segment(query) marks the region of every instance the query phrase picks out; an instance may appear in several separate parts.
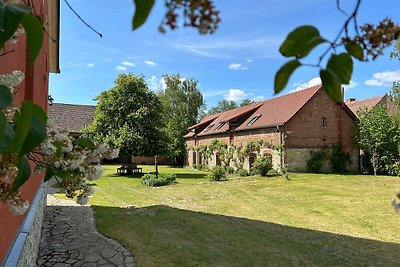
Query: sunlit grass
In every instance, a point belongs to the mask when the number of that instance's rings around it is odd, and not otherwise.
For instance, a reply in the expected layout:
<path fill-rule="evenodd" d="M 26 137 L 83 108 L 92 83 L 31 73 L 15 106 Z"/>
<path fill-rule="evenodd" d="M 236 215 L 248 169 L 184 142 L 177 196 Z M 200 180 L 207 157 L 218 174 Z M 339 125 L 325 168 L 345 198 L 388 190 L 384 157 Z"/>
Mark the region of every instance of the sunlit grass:
<path fill-rule="evenodd" d="M 393 265 L 399 262 L 400 243 L 400 216 L 393 211 L 389 202 L 400 187 L 400 178 L 384 176 L 291 174 L 289 180 L 279 177 L 270 178 L 254 177 L 231 177 L 227 182 L 211 182 L 206 179 L 206 173 L 182 168 L 159 167 L 160 172 L 177 174 L 177 183 L 165 187 L 151 188 L 141 184 L 141 179 L 117 176 L 113 176 L 118 166 L 106 164 L 104 177 L 97 181 L 96 192 L 89 202 L 94 206 L 97 227 L 106 235 L 118 240 L 128 248 L 135 256 L 138 266 L 184 266 L 201 265 L 205 266 L 300 265 Z M 142 166 L 144 172 L 154 171 L 154 166 Z"/>

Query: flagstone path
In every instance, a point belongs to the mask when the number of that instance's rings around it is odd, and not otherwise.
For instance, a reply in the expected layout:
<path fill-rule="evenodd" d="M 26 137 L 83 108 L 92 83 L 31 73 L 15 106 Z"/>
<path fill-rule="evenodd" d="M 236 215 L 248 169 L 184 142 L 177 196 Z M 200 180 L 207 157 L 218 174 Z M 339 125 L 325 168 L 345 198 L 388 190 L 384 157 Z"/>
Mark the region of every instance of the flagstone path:
<path fill-rule="evenodd" d="M 94 266 L 134 266 L 133 256 L 121 245 L 115 241 L 101 235 L 95 230 L 92 209 L 88 206 L 81 206 L 70 200 L 61 200 L 56 198 L 51 195 L 47 195 L 47 206 L 42 228 L 42 235 L 37 263 L 38 266 L 50 266 L 54 267 L 73 266 L 83 266 L 87 267 Z"/>

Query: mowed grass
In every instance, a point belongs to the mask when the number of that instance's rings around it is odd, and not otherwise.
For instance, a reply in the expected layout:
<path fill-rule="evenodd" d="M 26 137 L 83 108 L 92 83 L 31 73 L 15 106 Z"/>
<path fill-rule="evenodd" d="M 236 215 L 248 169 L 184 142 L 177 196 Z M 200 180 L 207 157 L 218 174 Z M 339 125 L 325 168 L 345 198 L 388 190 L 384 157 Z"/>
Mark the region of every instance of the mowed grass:
<path fill-rule="evenodd" d="M 334 266 L 366 266 L 370 265 L 395 266 L 400 265 L 400 215 L 394 212 L 389 203 L 400 187 L 400 178 L 386 176 L 290 174 L 290 181 L 280 177 L 271 178 L 255 177 L 231 177 L 227 182 L 211 182 L 206 179 L 206 173 L 185 169 L 160 166 L 160 173 L 177 173 L 177 183 L 165 187 L 151 188 L 141 184 L 141 178 L 117 177 L 112 176 L 118 166 L 106 165 L 104 177 L 97 181 L 96 192 L 89 202 L 94 207 L 97 229 L 105 235 L 117 240 L 134 254 L 136 266 Z M 143 166 L 145 172 L 154 170 L 154 166 Z"/>

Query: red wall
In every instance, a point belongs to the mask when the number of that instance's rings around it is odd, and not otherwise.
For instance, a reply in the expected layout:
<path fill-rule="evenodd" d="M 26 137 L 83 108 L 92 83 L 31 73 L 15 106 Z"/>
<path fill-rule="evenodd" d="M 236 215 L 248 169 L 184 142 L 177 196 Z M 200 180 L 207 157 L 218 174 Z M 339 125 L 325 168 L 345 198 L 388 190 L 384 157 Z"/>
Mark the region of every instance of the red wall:
<path fill-rule="evenodd" d="M 49 67 L 48 66 L 48 37 L 45 35 L 44 43 L 41 51 L 33 67 L 27 66 L 27 57 L 26 40 L 25 36 L 20 36 L 16 44 L 7 43 L 4 51 L 14 51 L 0 57 L 0 74 L 4 74 L 15 70 L 19 70 L 25 72 L 25 79 L 18 87 L 13 101 L 15 106 L 19 106 L 22 100 L 30 100 L 40 105 L 43 109 L 47 110 L 48 80 Z M 17 216 L 10 213 L 8 209 L 7 203 L 0 202 L 0 263 L 3 261 L 26 215 Z M 21 187 L 22 197 L 30 202 L 32 201 L 41 183 L 44 174 L 31 174 L 30 179 Z M 47 18 L 47 1 L 38 0 L 34 0 L 35 13 L 43 15 Z"/>

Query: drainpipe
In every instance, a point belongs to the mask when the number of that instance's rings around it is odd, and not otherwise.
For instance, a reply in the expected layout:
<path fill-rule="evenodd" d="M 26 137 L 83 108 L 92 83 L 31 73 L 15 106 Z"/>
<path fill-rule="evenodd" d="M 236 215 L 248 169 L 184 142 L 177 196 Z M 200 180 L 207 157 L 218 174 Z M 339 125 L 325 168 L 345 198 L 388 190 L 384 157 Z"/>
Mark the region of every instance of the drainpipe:
<path fill-rule="evenodd" d="M 279 150 L 280 158 L 280 166 L 281 170 L 282 170 L 284 162 L 283 155 L 283 133 L 281 128 L 278 124 L 276 127 L 277 127 L 277 131 L 279 132 L 279 143 L 280 147 L 279 149 L 280 151 Z"/>
<path fill-rule="evenodd" d="M 341 100 L 339 114 L 339 144 L 342 150 L 343 148 L 343 118 L 344 100 L 344 89 L 342 86 L 341 95 L 342 99 Z"/>

